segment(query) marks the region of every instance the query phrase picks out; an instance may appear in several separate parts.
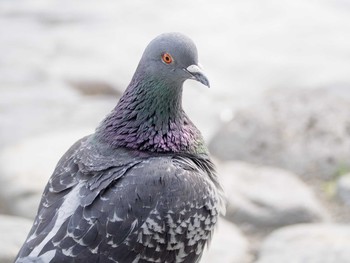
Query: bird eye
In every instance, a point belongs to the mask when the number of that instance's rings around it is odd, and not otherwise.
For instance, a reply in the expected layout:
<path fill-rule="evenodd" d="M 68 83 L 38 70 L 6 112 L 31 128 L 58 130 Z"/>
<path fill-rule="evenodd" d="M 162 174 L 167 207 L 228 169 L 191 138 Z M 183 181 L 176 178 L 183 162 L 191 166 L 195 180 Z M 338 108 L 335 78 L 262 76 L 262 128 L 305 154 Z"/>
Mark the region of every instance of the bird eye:
<path fill-rule="evenodd" d="M 168 53 L 164 53 L 162 56 L 162 59 L 164 63 L 169 64 L 173 62 L 173 60 L 172 56 Z"/>

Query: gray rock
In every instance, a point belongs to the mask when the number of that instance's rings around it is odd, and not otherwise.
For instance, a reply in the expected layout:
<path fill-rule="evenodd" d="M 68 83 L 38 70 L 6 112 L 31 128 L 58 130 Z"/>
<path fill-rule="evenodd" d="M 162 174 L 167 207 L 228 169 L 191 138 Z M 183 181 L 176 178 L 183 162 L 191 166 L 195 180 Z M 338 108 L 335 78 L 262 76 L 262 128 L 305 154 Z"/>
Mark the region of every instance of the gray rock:
<path fill-rule="evenodd" d="M 78 91 L 83 95 L 88 96 L 96 96 L 100 95 L 109 96 L 113 96 L 120 97 L 122 93 L 122 92 L 113 85 L 107 82 L 99 80 L 87 80 L 83 79 L 85 80 L 67 80 L 67 83 L 73 88 Z"/>
<path fill-rule="evenodd" d="M 263 101 L 253 107 L 238 111 L 233 120 L 220 129 L 210 144 L 211 153 L 223 160 L 241 160 L 261 164 L 276 166 L 290 170 L 302 176 L 329 179 L 343 168 L 350 167 L 350 124 L 349 120 L 350 112 L 350 89 L 322 88 L 301 90 L 281 89 L 273 90 L 267 93 Z"/>
<path fill-rule="evenodd" d="M 264 241 L 260 251 L 259 260 L 255 263 L 341 263 L 346 263 L 350 262 L 350 225 L 312 224 L 302 224 L 304 225 L 291 226 L 280 229 L 274 232 Z"/>
<path fill-rule="evenodd" d="M 227 197 L 227 207 L 226 218 L 238 224 L 246 230 L 250 232 L 268 231 L 272 229 L 287 225 L 308 222 L 316 222 L 328 219 L 327 214 L 310 189 L 295 175 L 287 171 L 281 169 L 269 167 L 263 167 L 241 162 L 229 162 L 218 166 L 218 172 Z"/>
<path fill-rule="evenodd" d="M 228 221 L 220 217 L 218 224 L 218 228 L 215 232 L 208 250 L 205 251 L 202 258 L 201 263 L 212 263 L 216 262 L 231 263 L 243 263 L 250 262 L 249 245 L 247 240 L 236 226 Z"/>
<path fill-rule="evenodd" d="M 29 231 L 33 221 L 17 217 L 2 215 L 0 215 L 0 263 L 12 263 L 24 241 Z"/>
<path fill-rule="evenodd" d="M 337 182 L 337 195 L 346 205 L 350 206 L 350 173 L 340 177 L 340 178 Z"/>
<path fill-rule="evenodd" d="M 62 133 L 54 133 L 43 135 L 39 137 L 31 138 L 11 146 L 7 147 L 0 152 L 0 201 L 4 210 L 3 213 L 32 218 L 36 215 L 42 192 L 58 161 L 63 154 L 75 141 L 92 132 L 87 130 L 81 130 L 79 131 L 69 131 Z"/>

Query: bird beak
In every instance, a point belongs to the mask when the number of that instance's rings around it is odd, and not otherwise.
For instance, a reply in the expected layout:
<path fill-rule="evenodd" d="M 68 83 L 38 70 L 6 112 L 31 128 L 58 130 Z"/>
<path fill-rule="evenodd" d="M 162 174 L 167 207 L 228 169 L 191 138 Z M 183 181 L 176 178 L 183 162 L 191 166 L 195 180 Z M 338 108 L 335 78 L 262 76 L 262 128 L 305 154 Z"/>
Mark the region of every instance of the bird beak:
<path fill-rule="evenodd" d="M 194 64 L 189 66 L 183 71 L 185 71 L 191 75 L 190 79 L 193 79 L 198 81 L 208 87 L 210 87 L 209 81 L 207 77 L 205 75 L 201 68 L 197 65 Z"/>

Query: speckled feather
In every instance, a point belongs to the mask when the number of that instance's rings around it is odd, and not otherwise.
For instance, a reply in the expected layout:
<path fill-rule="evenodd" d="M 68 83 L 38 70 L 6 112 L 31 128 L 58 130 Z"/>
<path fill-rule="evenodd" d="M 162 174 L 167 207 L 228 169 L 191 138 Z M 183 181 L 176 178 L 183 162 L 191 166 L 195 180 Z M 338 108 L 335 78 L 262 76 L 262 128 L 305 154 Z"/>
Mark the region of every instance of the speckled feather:
<path fill-rule="evenodd" d="M 113 149 L 114 154 L 112 159 L 110 146 L 95 142 L 92 135 L 76 143 L 61 159 L 44 192 L 38 215 L 26 241 L 18 256 L 24 259 L 29 255 L 40 258 L 48 251 L 55 250 L 54 262 L 197 262 L 207 241 L 209 240 L 218 216 L 220 198 L 217 192 L 218 183 L 213 170 L 213 166 L 207 156 L 193 156 L 189 154 L 157 154 L 143 153 L 123 148 Z M 57 229 L 54 224 L 66 199 L 70 202 L 76 200 L 74 211 L 67 215 Z M 54 230 L 54 235 L 44 243 L 41 250 L 33 254 L 33 250 Z M 67 193 L 80 186 L 77 196 L 67 199 Z"/>
<path fill-rule="evenodd" d="M 197 52 L 193 43 L 187 37 L 177 34 L 166 34 L 154 39 L 146 49 L 133 78 L 126 91 L 115 108 L 98 127 L 95 133 L 76 142 L 60 160 L 44 191 L 33 226 L 15 262 L 99 262 L 103 263 L 112 262 L 126 263 L 175 262 L 193 263 L 199 262 L 204 248 L 210 239 L 222 205 L 222 191 L 200 133 L 184 112 L 181 105 L 182 85 L 187 78 L 195 78 L 207 85 L 208 81 L 199 70 L 188 73 L 184 69 L 197 64 Z M 177 61 L 171 67 L 157 60 L 165 49 L 170 50 Z"/>

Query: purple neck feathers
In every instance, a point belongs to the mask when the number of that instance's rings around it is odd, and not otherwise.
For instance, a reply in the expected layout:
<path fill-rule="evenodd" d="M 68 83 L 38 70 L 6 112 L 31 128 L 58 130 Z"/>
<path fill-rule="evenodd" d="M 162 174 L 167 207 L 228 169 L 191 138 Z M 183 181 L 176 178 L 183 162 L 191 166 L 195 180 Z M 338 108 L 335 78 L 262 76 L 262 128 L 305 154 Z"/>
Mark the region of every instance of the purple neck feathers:
<path fill-rule="evenodd" d="M 136 73 L 131 82 L 115 108 L 104 120 L 96 130 L 96 134 L 97 138 L 109 144 L 113 147 L 124 147 L 136 150 L 158 152 L 175 152 L 198 153 L 205 153 L 206 149 L 201 134 L 184 112 L 182 108 L 182 82 L 179 86 L 164 83 L 153 78 L 140 78 Z"/>

